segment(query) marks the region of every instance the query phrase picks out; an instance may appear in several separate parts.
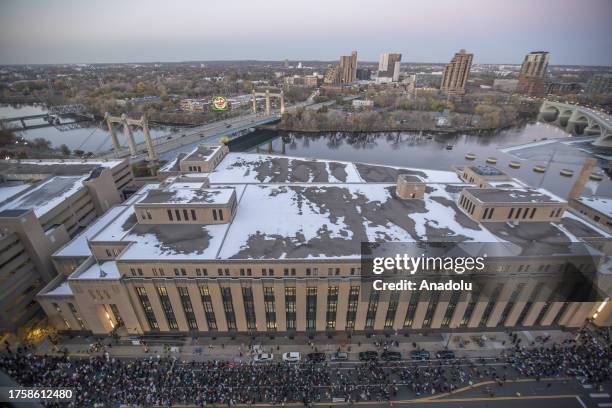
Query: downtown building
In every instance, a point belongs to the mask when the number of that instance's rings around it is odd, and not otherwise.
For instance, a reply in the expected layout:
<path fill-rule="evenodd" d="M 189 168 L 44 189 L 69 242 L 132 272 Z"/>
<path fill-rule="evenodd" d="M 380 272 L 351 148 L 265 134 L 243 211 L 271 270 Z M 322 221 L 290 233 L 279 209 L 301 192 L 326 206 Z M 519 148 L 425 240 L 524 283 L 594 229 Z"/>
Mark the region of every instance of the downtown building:
<path fill-rule="evenodd" d="M 401 60 L 401 53 L 384 53 L 380 55 L 379 61 L 377 83 L 383 83 L 398 82 L 399 80 Z"/>
<path fill-rule="evenodd" d="M 468 79 L 473 58 L 473 54 L 467 53 L 463 48 L 457 53 L 455 54 L 450 63 L 445 66 L 442 77 L 442 81 L 439 89 L 451 96 L 461 96 L 465 94 Z"/>
<path fill-rule="evenodd" d="M 229 153 L 226 147 L 200 146 L 200 163 L 180 164 L 194 154 L 184 155 L 167 164 L 157 183 L 148 184 L 123 203 L 112 208 L 78 236 L 51 256 L 59 275 L 42 290 L 37 298 L 54 326 L 61 331 L 91 332 L 99 336 L 114 332 L 124 335 L 231 336 L 242 333 L 275 335 L 405 332 L 464 330 L 481 331 L 510 327 L 534 328 L 579 327 L 597 311 L 597 324 L 610 324 L 609 311 L 601 302 L 559 301 L 554 298 L 563 261 L 552 253 L 524 256 L 494 266 L 500 279 L 485 284 L 488 296 L 459 292 L 375 291 L 361 279 L 361 242 L 469 241 L 505 244 L 527 252 L 536 240 L 545 239 L 563 246 L 578 242 L 599 248 L 610 243 L 610 233 L 567 207 L 567 202 L 542 189 L 532 189 L 489 166 L 460 169 L 456 173 L 249 153 Z"/>
<path fill-rule="evenodd" d="M 519 73 L 519 77 L 517 87 L 517 92 L 523 94 L 534 96 L 541 96 L 545 94 L 546 90 L 546 82 L 549 57 L 549 52 L 537 51 L 526 54 Z"/>
<path fill-rule="evenodd" d="M 88 227 L 99 216 L 122 201 L 122 191 L 132 183 L 133 175 L 128 160 L 8 160 L 0 162 L 0 329 L 12 333 L 41 311 L 34 297 L 57 273 L 51 261 L 51 255 L 62 246 Z"/>

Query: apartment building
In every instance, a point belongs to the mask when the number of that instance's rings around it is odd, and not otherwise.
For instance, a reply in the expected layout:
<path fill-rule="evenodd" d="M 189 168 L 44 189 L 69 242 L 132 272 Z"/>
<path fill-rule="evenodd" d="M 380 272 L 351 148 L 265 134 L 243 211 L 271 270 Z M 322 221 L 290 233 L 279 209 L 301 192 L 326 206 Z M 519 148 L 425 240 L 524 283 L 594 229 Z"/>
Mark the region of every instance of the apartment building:
<path fill-rule="evenodd" d="M 544 94 L 546 90 L 546 81 L 549 58 L 549 53 L 544 51 L 537 51 L 527 54 L 525 57 L 520 70 L 517 86 L 517 92 L 520 93 L 535 96 L 540 96 Z"/>
<path fill-rule="evenodd" d="M 473 54 L 469 53 L 462 49 L 457 53 L 456 53 L 450 62 L 444 69 L 441 83 L 440 90 L 449 94 L 450 95 L 455 95 L 460 96 L 465 94 L 466 87 L 473 59 Z"/>
<path fill-rule="evenodd" d="M 176 163 L 176 174 L 144 187 L 124 203 L 111 209 L 88 230 L 53 254 L 53 261 L 62 272 L 39 293 L 37 299 L 58 330 L 105 333 L 231 336 L 239 333 L 284 334 L 325 332 L 330 335 L 349 332 L 365 333 L 439 331 L 454 329 L 497 330 L 501 327 L 578 327 L 599 309 L 596 324 L 611 324 L 609 309 L 599 301 L 579 302 L 554 298 L 566 259 L 553 251 L 531 255 L 533 243 L 545 235 L 550 244 L 566 247 L 572 244 L 593 244 L 599 251 L 610 242 L 610 233 L 565 208 L 566 203 L 545 191 L 519 191 L 519 186 L 478 188 L 462 181 L 457 173 L 244 153 L 226 153 L 210 172 L 193 172 Z M 484 282 L 483 296 L 457 292 L 376 291 L 363 278 L 361 268 L 361 242 L 447 242 L 499 243 L 519 251 L 512 261 L 492 262 L 491 271 L 498 279 Z M 562 211 L 513 222 L 485 220 L 465 206 L 466 197 L 485 206 L 522 195 L 531 207 L 554 205 Z M 499 195 L 487 200 L 491 189 Z M 543 196 L 538 203 L 528 201 Z"/>
<path fill-rule="evenodd" d="M 0 187 L 0 330 L 13 331 L 34 316 L 39 309 L 34 296 L 57 274 L 50 259 L 53 253 L 85 229 L 98 217 L 122 201 L 118 186 L 125 186 L 130 183 L 133 177 L 127 161 L 41 161 L 4 162 L 0 164 L 0 175 L 4 180 Z M 29 183 L 18 181 L 27 179 Z"/>

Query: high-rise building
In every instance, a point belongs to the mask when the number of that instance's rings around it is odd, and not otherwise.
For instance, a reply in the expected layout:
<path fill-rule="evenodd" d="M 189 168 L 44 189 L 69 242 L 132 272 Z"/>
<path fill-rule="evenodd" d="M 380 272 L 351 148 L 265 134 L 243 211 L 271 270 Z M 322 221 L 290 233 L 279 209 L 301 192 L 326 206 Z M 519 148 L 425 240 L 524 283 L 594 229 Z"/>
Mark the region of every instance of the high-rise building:
<path fill-rule="evenodd" d="M 612 74 L 596 74 L 588 81 L 585 89 L 586 93 L 591 94 L 607 94 L 612 93 Z"/>
<path fill-rule="evenodd" d="M 324 84 L 332 85 L 336 85 L 340 83 L 340 74 L 339 67 L 337 66 L 329 66 L 326 71 L 324 75 L 324 81 L 323 79 Z"/>
<path fill-rule="evenodd" d="M 521 67 L 517 88 L 517 92 L 520 93 L 530 95 L 543 95 L 546 90 L 546 75 L 550 53 L 542 51 L 535 51 L 526 55 Z"/>
<path fill-rule="evenodd" d="M 351 83 L 356 81 L 357 69 L 357 51 L 353 51 L 350 56 L 340 56 L 340 83 Z"/>
<path fill-rule="evenodd" d="M 465 90 L 474 54 L 468 53 L 462 48 L 452 59 L 450 63 L 446 65 L 444 70 L 440 89 L 448 94 L 457 95 L 461 95 L 465 94 Z"/>
<path fill-rule="evenodd" d="M 378 78 L 379 82 L 397 82 L 399 79 L 400 69 L 401 53 L 384 53 L 380 55 L 379 61 L 378 74 Z"/>

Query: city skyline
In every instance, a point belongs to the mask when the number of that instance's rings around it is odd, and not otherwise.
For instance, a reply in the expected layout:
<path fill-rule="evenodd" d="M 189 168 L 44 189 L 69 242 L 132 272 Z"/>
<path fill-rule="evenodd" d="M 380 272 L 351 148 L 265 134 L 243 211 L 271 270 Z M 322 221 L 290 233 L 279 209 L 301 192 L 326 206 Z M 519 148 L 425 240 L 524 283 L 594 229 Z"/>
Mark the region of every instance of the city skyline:
<path fill-rule="evenodd" d="M 166 3 L 133 1 L 126 4 L 114 1 L 79 3 L 63 0 L 51 3 L 39 1 L 25 2 L 7 1 L 0 5 L 0 64 L 109 63 L 242 60 L 281 61 L 286 59 L 308 61 L 332 61 L 350 50 L 357 49 L 361 61 L 377 61 L 379 53 L 390 50 L 403 54 L 405 62 L 446 63 L 457 49 L 465 48 L 474 53 L 474 63 L 520 64 L 526 53 L 542 49 L 551 53 L 551 65 L 612 65 L 612 29 L 607 22 L 612 13 L 612 3 L 604 0 L 577 1 L 573 0 L 531 2 L 523 0 L 507 3 L 476 0 L 457 2 L 438 0 L 416 5 L 389 0 L 373 14 L 370 6 L 342 0 L 334 2 L 269 2 L 265 8 L 241 0 L 231 7 L 221 3 L 182 2 L 181 7 L 169 7 Z M 338 18 L 349 8 L 351 18 Z"/>

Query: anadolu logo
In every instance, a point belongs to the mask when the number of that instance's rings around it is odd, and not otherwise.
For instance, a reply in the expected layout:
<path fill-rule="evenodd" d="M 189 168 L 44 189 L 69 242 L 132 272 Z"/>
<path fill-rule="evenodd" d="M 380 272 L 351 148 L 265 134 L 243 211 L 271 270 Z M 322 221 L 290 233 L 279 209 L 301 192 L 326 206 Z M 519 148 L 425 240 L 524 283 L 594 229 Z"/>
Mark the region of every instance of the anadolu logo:
<path fill-rule="evenodd" d="M 215 96 L 214 98 L 213 96 L 212 104 L 213 110 L 219 111 L 223 111 L 228 109 L 228 102 L 226 98 L 222 96 Z"/>

